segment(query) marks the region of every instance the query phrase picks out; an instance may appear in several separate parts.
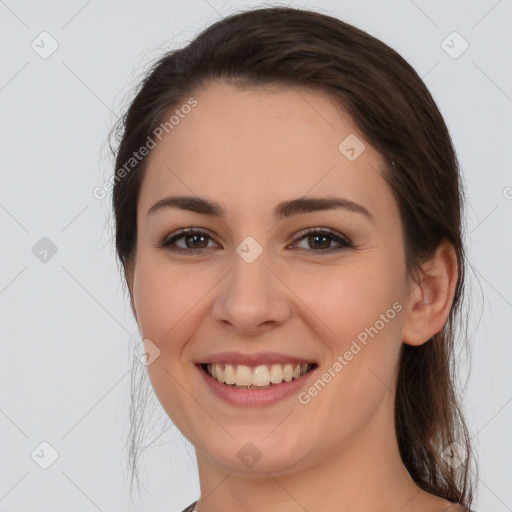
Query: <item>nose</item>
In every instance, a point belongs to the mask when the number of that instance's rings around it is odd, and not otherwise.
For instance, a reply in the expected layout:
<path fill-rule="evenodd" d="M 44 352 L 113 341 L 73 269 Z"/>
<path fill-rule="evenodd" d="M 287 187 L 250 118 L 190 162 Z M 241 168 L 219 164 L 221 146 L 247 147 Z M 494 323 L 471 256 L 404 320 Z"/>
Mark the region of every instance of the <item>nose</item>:
<path fill-rule="evenodd" d="M 233 264 L 231 270 L 222 281 L 220 291 L 214 302 L 212 312 L 214 321 L 223 324 L 223 326 L 241 335 L 254 336 L 281 325 L 291 316 L 291 303 L 287 294 L 288 289 L 279 276 L 278 272 L 269 266 L 269 262 L 265 251 L 254 261 L 249 263 L 236 253 L 233 256 Z"/>

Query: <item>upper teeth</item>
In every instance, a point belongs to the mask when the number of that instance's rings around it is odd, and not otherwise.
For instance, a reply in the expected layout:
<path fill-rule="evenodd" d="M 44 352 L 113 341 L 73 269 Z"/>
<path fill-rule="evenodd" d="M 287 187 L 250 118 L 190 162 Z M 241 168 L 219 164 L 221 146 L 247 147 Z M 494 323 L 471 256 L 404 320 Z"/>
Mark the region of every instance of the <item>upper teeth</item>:
<path fill-rule="evenodd" d="M 301 376 L 311 369 L 312 364 L 285 364 L 261 365 L 253 367 L 242 365 L 222 364 L 216 363 L 207 365 L 207 372 L 219 382 L 231 385 L 248 386 L 252 385 L 261 387 L 273 384 L 278 384 L 284 381 L 288 382 Z"/>

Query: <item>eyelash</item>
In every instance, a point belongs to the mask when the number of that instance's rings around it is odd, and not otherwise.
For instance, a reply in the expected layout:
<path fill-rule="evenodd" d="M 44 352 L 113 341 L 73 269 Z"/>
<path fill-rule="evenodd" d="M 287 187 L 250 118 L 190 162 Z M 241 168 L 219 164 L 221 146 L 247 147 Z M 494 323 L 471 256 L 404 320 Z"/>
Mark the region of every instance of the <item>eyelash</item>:
<path fill-rule="evenodd" d="M 332 248 L 316 250 L 312 249 L 298 249 L 320 254 L 321 255 L 336 252 L 350 248 L 355 248 L 354 244 L 347 238 L 341 235 L 335 231 L 327 228 L 311 228 L 298 233 L 299 237 L 295 243 L 296 243 L 310 236 L 316 235 L 327 236 L 340 244 L 340 246 Z M 190 255 L 193 252 L 201 252 L 209 248 L 191 249 L 186 249 L 171 247 L 176 241 L 191 235 L 198 235 L 205 236 L 212 240 L 214 239 L 207 231 L 196 228 L 190 228 L 181 230 L 170 237 L 166 237 L 159 243 L 158 247 L 179 254 L 186 254 Z"/>

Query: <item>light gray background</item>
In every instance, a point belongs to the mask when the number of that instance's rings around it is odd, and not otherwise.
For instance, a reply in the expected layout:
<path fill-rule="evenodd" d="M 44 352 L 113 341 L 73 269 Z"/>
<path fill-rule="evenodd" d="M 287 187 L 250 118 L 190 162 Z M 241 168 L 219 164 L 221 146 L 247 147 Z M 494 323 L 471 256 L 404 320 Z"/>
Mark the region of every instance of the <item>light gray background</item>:
<path fill-rule="evenodd" d="M 155 400 L 144 444 L 151 445 L 144 454 L 145 502 L 128 503 L 126 445 L 132 338 L 138 334 L 116 266 L 109 220 L 110 196 L 100 202 L 91 193 L 114 172 L 106 144 L 107 135 L 148 64 L 166 50 L 184 45 L 202 28 L 237 9 L 259 3 L 209 0 L 133 2 L 109 1 L 26 1 L 0 0 L 1 73 L 0 78 L 1 155 L 0 222 L 2 233 L 0 292 L 2 356 L 0 362 L 0 511 L 179 511 L 200 495 L 193 449 L 167 420 Z M 512 0 L 450 1 L 401 0 L 343 1 L 292 2 L 295 7 L 315 8 L 358 26 L 392 46 L 410 62 L 426 82 L 448 123 L 465 176 L 469 203 L 467 218 L 468 255 L 475 271 L 471 272 L 473 356 L 465 403 L 475 446 L 479 450 L 480 474 L 476 510 L 494 512 L 512 511 L 512 384 L 512 351 L 509 322 L 512 313 L 511 240 L 512 199 L 511 152 L 512 76 Z M 43 263 L 31 250 L 42 237 L 50 238 L 58 253 Z M 445 51 L 447 44 L 459 50 L 462 42 L 446 36 L 457 30 L 470 47 L 456 59 Z M 42 462 L 51 452 L 43 443 L 47 441 L 59 454 L 49 469 L 42 469 L 31 456 Z M 51 50 L 51 40 L 40 32 L 47 31 L 59 46 L 46 60 L 30 47 L 33 41 L 40 52 Z"/>

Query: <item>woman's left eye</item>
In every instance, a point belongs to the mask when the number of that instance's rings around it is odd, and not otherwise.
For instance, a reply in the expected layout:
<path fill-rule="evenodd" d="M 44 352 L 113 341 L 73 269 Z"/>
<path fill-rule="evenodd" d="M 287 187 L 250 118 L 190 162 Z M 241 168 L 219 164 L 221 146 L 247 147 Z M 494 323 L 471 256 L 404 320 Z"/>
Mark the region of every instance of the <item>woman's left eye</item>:
<path fill-rule="evenodd" d="M 302 232 L 303 236 L 299 237 L 299 241 L 303 240 L 311 247 L 316 247 L 319 249 L 312 251 L 318 253 L 325 253 L 339 251 L 348 248 L 354 248 L 354 244 L 346 237 L 330 229 L 322 228 L 315 228 L 306 232 L 307 233 Z M 336 247 L 330 247 L 331 243 L 333 240 L 339 245 Z M 300 248 L 306 250 L 309 248 Z"/>
<path fill-rule="evenodd" d="M 301 235 L 293 245 L 297 246 L 301 241 L 305 241 L 309 248 L 299 247 L 300 250 L 307 250 L 318 253 L 325 253 L 339 251 L 348 248 L 354 248 L 353 243 L 346 237 L 330 229 L 322 228 L 315 228 L 299 233 Z M 213 241 L 212 237 L 208 232 L 198 229 L 185 229 L 170 237 L 164 238 L 158 246 L 177 253 L 184 253 L 199 252 L 208 248 L 208 240 Z M 337 247 L 329 247 L 334 240 L 338 245 Z M 176 244 L 183 239 L 185 247 Z"/>

